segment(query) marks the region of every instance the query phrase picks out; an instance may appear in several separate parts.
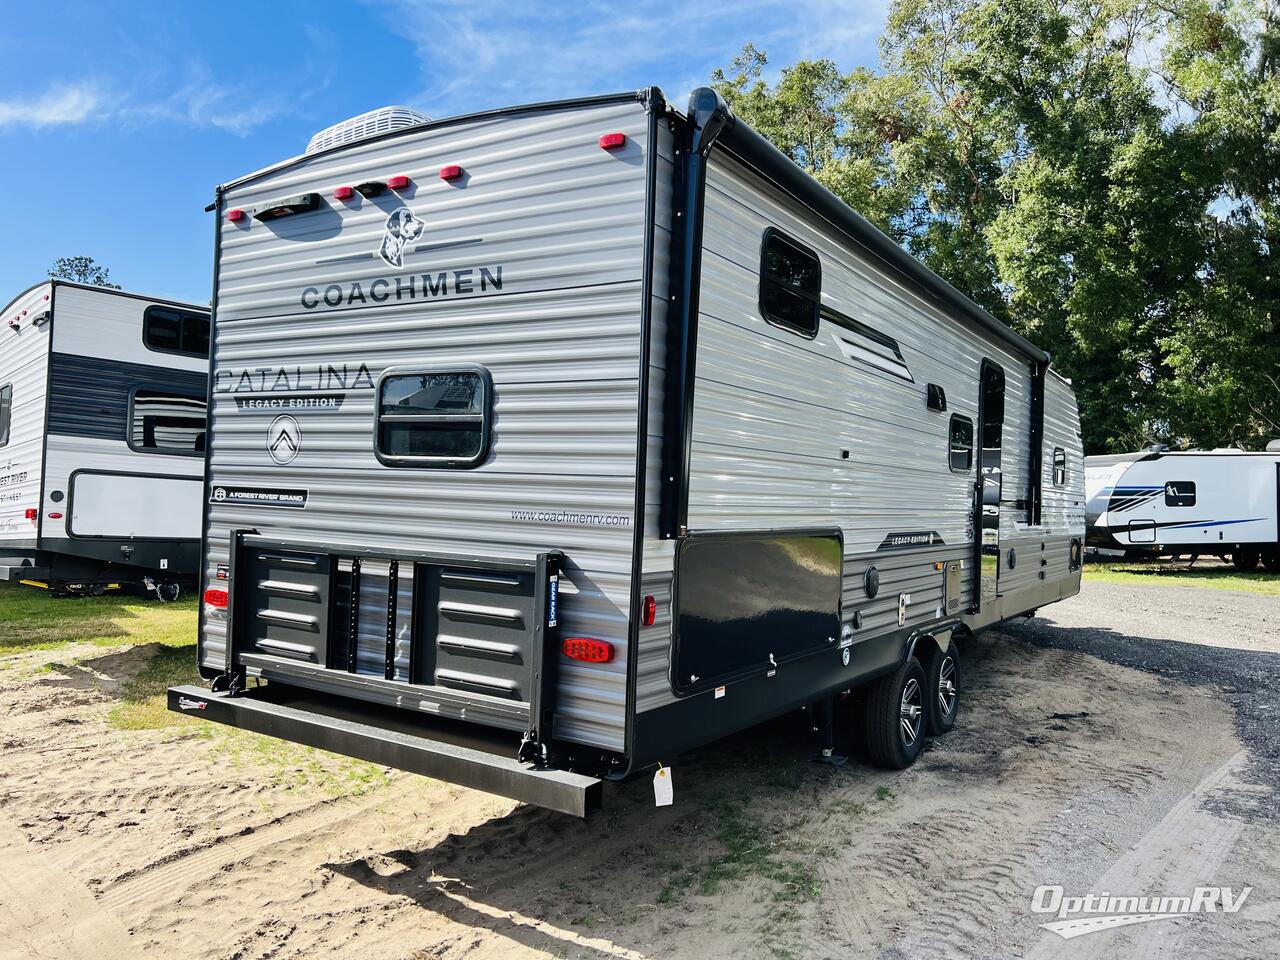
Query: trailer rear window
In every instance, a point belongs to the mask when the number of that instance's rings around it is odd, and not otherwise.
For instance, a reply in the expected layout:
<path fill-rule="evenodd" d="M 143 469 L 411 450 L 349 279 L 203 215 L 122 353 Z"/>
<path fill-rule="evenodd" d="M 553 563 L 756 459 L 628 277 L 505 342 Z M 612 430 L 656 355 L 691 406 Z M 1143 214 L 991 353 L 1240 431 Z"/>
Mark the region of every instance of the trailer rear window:
<path fill-rule="evenodd" d="M 971 419 L 958 414 L 951 416 L 949 432 L 949 467 L 954 472 L 966 472 L 972 468 L 974 427 Z"/>
<path fill-rule="evenodd" d="M 12 403 L 12 384 L 7 384 L 0 388 L 0 448 L 8 444 L 10 434 Z"/>
<path fill-rule="evenodd" d="M 766 321 L 811 338 L 817 335 L 821 294 L 821 267 L 817 254 L 770 227 L 764 234 L 760 275 L 760 309 Z"/>
<path fill-rule="evenodd" d="M 487 453 L 490 433 L 491 381 L 487 372 L 481 368 L 387 373 L 379 383 L 376 429 L 376 453 L 382 462 L 395 466 L 466 468 L 479 464 Z"/>
<path fill-rule="evenodd" d="M 130 431 L 128 439 L 130 448 L 139 452 L 172 455 L 200 455 L 204 453 L 207 427 L 206 401 L 204 397 L 167 391 L 140 388 L 133 391 L 130 398 Z"/>
<path fill-rule="evenodd" d="M 147 308 L 144 314 L 144 342 L 148 349 L 161 352 L 176 353 L 205 358 L 209 355 L 210 317 L 171 308 L 153 305 Z"/>

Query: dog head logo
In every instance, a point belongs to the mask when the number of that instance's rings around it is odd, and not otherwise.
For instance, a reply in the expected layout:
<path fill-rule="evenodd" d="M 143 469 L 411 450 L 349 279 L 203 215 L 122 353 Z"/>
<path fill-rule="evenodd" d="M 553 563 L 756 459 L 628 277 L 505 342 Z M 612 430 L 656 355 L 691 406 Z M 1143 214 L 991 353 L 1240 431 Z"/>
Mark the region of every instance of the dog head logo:
<path fill-rule="evenodd" d="M 390 265 L 399 268 L 403 266 L 403 255 L 405 246 L 418 238 L 423 233 L 424 223 L 419 219 L 406 207 L 401 207 L 391 213 L 387 220 L 385 231 L 380 250 L 380 257 Z"/>

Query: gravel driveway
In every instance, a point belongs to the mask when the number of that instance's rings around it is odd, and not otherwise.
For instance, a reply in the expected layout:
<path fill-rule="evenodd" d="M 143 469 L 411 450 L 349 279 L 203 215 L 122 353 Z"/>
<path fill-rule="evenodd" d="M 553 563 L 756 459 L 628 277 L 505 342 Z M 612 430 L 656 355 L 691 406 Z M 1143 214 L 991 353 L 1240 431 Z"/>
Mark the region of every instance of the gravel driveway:
<path fill-rule="evenodd" d="M 1250 750 L 1246 779 L 1268 790 L 1268 796 L 1249 798 L 1246 814 L 1280 820 L 1280 661 L 1280 598 L 1242 592 L 1159 584 L 1133 586 L 1091 581 L 1079 596 L 1045 609 L 1032 620 L 1017 620 L 1001 629 L 1032 644 L 1082 652 L 1116 664 L 1149 672 L 1186 684 L 1211 687 L 1233 708 L 1238 735 Z"/>

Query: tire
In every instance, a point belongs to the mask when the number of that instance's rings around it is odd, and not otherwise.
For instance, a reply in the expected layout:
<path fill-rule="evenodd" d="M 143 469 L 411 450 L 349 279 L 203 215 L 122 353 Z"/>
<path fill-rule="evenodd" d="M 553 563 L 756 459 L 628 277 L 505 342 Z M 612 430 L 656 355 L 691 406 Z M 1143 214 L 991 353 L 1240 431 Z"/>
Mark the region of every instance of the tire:
<path fill-rule="evenodd" d="M 1261 559 L 1266 570 L 1272 573 L 1280 573 L 1280 546 L 1268 548 L 1262 552 Z"/>
<path fill-rule="evenodd" d="M 954 643 L 948 642 L 947 649 L 935 653 L 928 665 L 926 689 L 931 694 L 926 712 L 929 736 L 938 736 L 951 730 L 954 726 L 959 707 L 960 689 L 959 655 Z"/>
<path fill-rule="evenodd" d="M 1258 549 L 1253 548 L 1242 548 L 1235 550 L 1232 554 L 1232 565 L 1239 571 L 1246 572 L 1254 570 L 1257 566 L 1260 558 Z"/>
<path fill-rule="evenodd" d="M 872 682 L 868 687 L 864 711 L 864 728 L 867 757 L 873 764 L 890 769 L 904 769 L 913 763 L 921 751 L 927 732 L 927 702 L 925 698 L 927 679 L 923 666 L 913 658 L 908 660 L 893 673 Z M 909 706 L 913 710 L 910 715 L 905 713 Z M 907 731 L 913 731 L 914 735 L 909 737 Z"/>

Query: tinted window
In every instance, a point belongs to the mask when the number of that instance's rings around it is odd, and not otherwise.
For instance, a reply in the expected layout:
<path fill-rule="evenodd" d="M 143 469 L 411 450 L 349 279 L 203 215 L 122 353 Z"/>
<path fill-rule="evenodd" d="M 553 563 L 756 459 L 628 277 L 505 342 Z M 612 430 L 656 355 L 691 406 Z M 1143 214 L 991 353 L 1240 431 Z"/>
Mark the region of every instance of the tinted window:
<path fill-rule="evenodd" d="M 203 454 L 205 447 L 206 425 L 206 401 L 204 397 L 147 389 L 134 390 L 131 400 L 129 445 L 136 451 L 169 454 Z"/>
<path fill-rule="evenodd" d="M 159 306 L 149 306 L 144 315 L 144 343 L 150 349 L 163 352 L 181 353 L 199 357 L 207 357 L 209 352 L 210 321 L 207 316 Z"/>
<path fill-rule="evenodd" d="M 450 371 L 387 375 L 380 381 L 376 432 L 378 456 L 389 464 L 464 467 L 476 465 L 487 451 L 489 432 L 488 414 L 490 389 L 487 375 L 480 371 Z"/>
<path fill-rule="evenodd" d="M 818 328 L 821 287 L 821 268 L 817 255 L 773 229 L 765 232 L 762 254 L 760 298 L 760 310 L 768 321 L 810 337 L 815 336 Z"/>
<path fill-rule="evenodd" d="M 967 417 L 956 414 L 950 419 L 949 442 L 949 463 L 951 471 L 960 472 L 971 470 L 973 459 L 973 445 L 974 431 L 973 422 Z"/>
<path fill-rule="evenodd" d="M 1054 486 L 1059 487 L 1065 486 L 1067 477 L 1066 454 L 1064 448 L 1054 448 L 1053 455 L 1053 482 Z"/>
<path fill-rule="evenodd" d="M 1165 502 L 1168 507 L 1193 507 L 1196 503 L 1196 483 L 1191 481 L 1170 481 L 1165 484 Z"/>
<path fill-rule="evenodd" d="M 0 446 L 5 446 L 9 442 L 12 408 L 12 385 L 6 385 L 0 388 Z"/>

